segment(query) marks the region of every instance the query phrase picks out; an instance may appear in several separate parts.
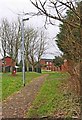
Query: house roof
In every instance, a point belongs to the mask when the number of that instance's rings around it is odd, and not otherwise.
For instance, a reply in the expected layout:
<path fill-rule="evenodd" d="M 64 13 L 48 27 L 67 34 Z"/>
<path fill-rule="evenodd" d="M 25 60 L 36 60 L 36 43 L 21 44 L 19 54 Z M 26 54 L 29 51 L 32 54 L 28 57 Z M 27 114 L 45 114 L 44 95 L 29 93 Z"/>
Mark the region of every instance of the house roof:
<path fill-rule="evenodd" d="M 12 58 L 10 56 L 6 56 L 5 58 Z M 0 60 L 4 60 L 4 58 L 3 58 Z"/>
<path fill-rule="evenodd" d="M 40 60 L 45 60 L 46 62 L 49 61 L 53 61 L 53 59 L 42 59 Z"/>

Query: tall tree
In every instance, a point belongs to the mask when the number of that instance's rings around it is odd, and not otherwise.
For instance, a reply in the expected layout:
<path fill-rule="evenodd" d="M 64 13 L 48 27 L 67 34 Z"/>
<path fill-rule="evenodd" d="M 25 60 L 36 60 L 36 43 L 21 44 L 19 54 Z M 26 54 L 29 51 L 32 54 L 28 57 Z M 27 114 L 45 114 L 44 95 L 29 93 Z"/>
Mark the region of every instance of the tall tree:
<path fill-rule="evenodd" d="M 80 42 L 81 46 L 80 51 L 80 80 L 79 78 L 80 82 L 80 99 L 81 111 L 81 120 L 82 118 L 82 0 L 80 3 L 80 8 L 79 6 L 80 10 Z"/>
<path fill-rule="evenodd" d="M 18 61 L 18 51 L 20 47 L 21 39 L 20 26 L 20 21 L 18 20 L 16 24 L 16 22 L 12 22 L 10 25 L 9 35 L 10 34 L 8 41 L 7 52 L 10 56 L 11 58 L 12 56 L 12 60 L 13 58 L 17 63 Z"/>
<path fill-rule="evenodd" d="M 40 34 L 37 30 L 36 32 L 33 28 L 31 28 L 25 31 L 25 48 L 26 62 L 30 61 L 28 62 L 31 64 L 33 72 L 35 67 L 37 64 L 38 64 L 41 58 L 41 57 L 44 53 L 46 49 L 46 41 L 43 31 L 42 33 L 42 30 Z"/>
<path fill-rule="evenodd" d="M 14 60 L 17 62 L 18 60 L 17 61 L 18 55 L 18 51 L 20 44 L 20 22 L 14 23 L 16 22 L 9 23 L 7 19 L 3 19 L 0 27 L 0 33 L 2 48 L 3 52 L 3 56 L 5 59 L 6 55 L 8 55 Z"/>
<path fill-rule="evenodd" d="M 64 53 L 66 58 L 72 60 L 76 62 L 78 62 L 80 58 L 80 46 L 81 48 L 80 41 L 80 37 L 79 26 L 75 28 L 74 28 L 71 26 L 65 23 L 61 24 L 60 25 L 60 31 L 57 35 L 57 41 L 56 39 L 57 44 L 61 51 L 63 51 L 63 53 Z M 73 12 L 71 11 L 67 11 L 67 15 L 66 20 L 70 22 L 76 22 L 77 25 L 79 23 L 78 19 L 76 19 Z"/>
<path fill-rule="evenodd" d="M 10 30 L 9 21 L 8 23 L 7 19 L 3 19 L 2 22 L 1 26 L 0 27 L 0 35 L 1 39 L 0 40 L 1 40 L 2 50 L 0 51 L 4 51 L 2 53 L 3 58 L 5 58 L 6 57 L 7 53 L 7 48 L 8 42 L 7 42 L 9 37 L 8 34 L 9 28 Z M 4 66 L 4 70 L 2 71 L 5 71 L 5 66 Z M 4 64 L 5 64 L 5 59 L 4 60 Z"/>
<path fill-rule="evenodd" d="M 46 16 L 46 21 L 49 21 L 53 26 L 54 24 L 53 20 L 59 20 L 61 22 L 66 24 L 67 27 L 68 25 L 72 27 L 73 29 L 78 27 L 79 29 L 80 34 L 79 39 L 80 40 L 79 43 L 82 44 L 82 1 L 74 0 L 64 0 L 66 1 L 58 0 L 43 0 L 45 1 L 38 0 L 32 1 L 34 0 L 30 0 L 33 5 L 38 9 L 38 13 L 35 14 L 37 14 Z M 81 109 L 81 120 L 82 118 L 82 61 L 81 63 L 82 57 L 82 48 L 81 46 L 77 48 L 74 48 L 71 50 L 75 49 L 76 52 L 76 49 L 80 49 L 78 50 L 79 52 L 80 53 L 76 55 L 75 60 L 77 59 L 77 56 L 79 56 L 80 72 L 79 80 L 80 82 L 80 101 L 81 105 L 80 103 Z M 71 21 L 67 20 L 65 14 L 67 10 L 68 10 L 72 11 L 74 16 L 75 16 L 76 19 L 73 21 Z M 72 44 L 70 43 L 72 45 L 77 43 L 76 42 L 76 41 L 72 41 Z M 75 21 L 77 19 L 78 19 L 78 23 L 76 22 Z M 61 49 L 65 51 L 66 47 L 65 45 L 65 49 Z M 71 34 L 71 29 L 69 31 Z M 70 53 L 70 51 L 66 51 L 69 53 Z M 67 46 L 70 48 L 72 47 Z M 75 37 L 74 34 L 73 37 Z M 68 38 L 67 38 L 67 39 L 71 40 Z M 72 38 L 71 38 L 72 40 L 74 39 Z M 62 45 L 64 45 L 63 42 Z M 71 53 L 70 56 L 72 53 L 71 51 Z M 78 7 L 78 11 L 77 9 Z M 66 26 L 65 28 L 67 28 Z M 60 37 L 59 35 L 58 37 Z M 69 37 L 68 35 L 67 37 Z M 69 45 L 69 42 L 68 43 Z"/>
<path fill-rule="evenodd" d="M 61 66 L 64 62 L 64 60 L 62 56 L 61 57 L 59 56 L 55 56 L 55 59 L 53 59 L 53 62 L 55 66 L 60 67 L 61 67 Z"/>
<path fill-rule="evenodd" d="M 7 48 L 8 32 L 9 28 L 10 30 L 9 25 L 9 21 L 8 23 L 7 19 L 3 19 L 2 22 L 1 26 L 0 27 L 0 34 L 1 40 L 0 38 L 2 47 L 3 52 L 2 56 L 4 56 L 5 58 L 7 51 L 6 52 Z"/>

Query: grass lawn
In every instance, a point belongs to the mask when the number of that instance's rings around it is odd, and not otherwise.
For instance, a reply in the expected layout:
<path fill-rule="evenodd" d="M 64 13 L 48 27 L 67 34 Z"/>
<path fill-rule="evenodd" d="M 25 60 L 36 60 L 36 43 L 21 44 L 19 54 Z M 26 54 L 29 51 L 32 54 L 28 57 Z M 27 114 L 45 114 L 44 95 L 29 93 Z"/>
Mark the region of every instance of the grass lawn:
<path fill-rule="evenodd" d="M 18 72 L 16 76 L 12 76 L 11 73 L 3 73 L 2 76 L 2 100 L 6 99 L 8 97 L 13 93 L 19 90 L 23 87 L 22 77 L 22 73 Z M 41 75 L 41 74 L 33 72 L 27 72 L 26 74 L 25 72 L 26 79 L 25 83 L 26 82 L 27 85 L 33 78 L 35 78 Z"/>
<path fill-rule="evenodd" d="M 29 110 L 26 116 L 29 117 L 38 117 L 47 116 L 51 116 L 55 115 L 62 116 L 64 115 L 64 117 L 67 116 L 65 117 L 70 117 L 74 114 L 73 111 L 74 113 L 77 108 L 78 110 L 77 105 L 75 105 L 75 102 L 74 104 L 71 98 L 71 95 L 67 93 L 67 94 L 64 93 L 66 92 L 62 90 L 63 85 L 62 83 L 66 81 L 69 77 L 70 76 L 66 73 L 60 73 L 56 72 L 54 73 L 49 73 L 48 71 L 49 75 L 46 80 L 38 94 L 35 100 Z"/>

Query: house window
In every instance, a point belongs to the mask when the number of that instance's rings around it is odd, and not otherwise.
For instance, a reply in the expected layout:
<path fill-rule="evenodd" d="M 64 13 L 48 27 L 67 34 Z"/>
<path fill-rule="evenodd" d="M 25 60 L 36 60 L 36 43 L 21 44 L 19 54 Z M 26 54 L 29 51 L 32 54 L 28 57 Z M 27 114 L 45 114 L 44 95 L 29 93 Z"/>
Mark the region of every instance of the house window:
<path fill-rule="evenodd" d="M 50 61 L 50 66 L 52 64 Z"/>
<path fill-rule="evenodd" d="M 48 71 L 48 67 L 47 65 L 47 69 Z"/>
<path fill-rule="evenodd" d="M 45 63 L 48 65 L 48 62 Z"/>

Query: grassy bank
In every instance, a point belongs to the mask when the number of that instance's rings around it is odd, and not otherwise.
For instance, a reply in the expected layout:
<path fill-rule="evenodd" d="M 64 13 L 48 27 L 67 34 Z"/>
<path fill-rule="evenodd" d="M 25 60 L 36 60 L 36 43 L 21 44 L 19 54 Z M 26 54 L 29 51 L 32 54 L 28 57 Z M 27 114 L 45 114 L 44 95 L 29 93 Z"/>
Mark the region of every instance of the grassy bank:
<path fill-rule="evenodd" d="M 2 76 L 2 100 L 6 99 L 8 97 L 15 92 L 19 90 L 23 87 L 22 74 L 21 72 L 17 73 L 16 77 L 15 75 L 14 77 L 11 73 L 3 73 Z M 25 79 L 26 84 L 27 84 L 32 80 L 34 79 L 32 78 L 35 78 L 41 75 L 41 74 L 33 72 L 28 72 L 26 73 L 25 74 L 26 78 Z"/>
<path fill-rule="evenodd" d="M 49 75 L 41 89 L 34 102 L 33 101 L 33 105 L 30 108 L 27 114 L 27 117 L 35 117 L 50 116 L 55 116 L 53 115 L 58 116 L 70 117 L 74 114 L 72 113 L 75 112 L 75 109 L 79 109 L 77 107 L 77 104 L 76 106 L 74 102 L 73 104 L 73 99 L 71 98 L 71 94 L 67 93 L 66 92 L 68 91 L 64 91 L 62 90 L 63 86 L 62 86 L 65 81 L 66 83 L 66 81 L 69 77 L 70 76 L 66 73 L 60 73 L 54 72 L 56 73 L 49 73 Z"/>

